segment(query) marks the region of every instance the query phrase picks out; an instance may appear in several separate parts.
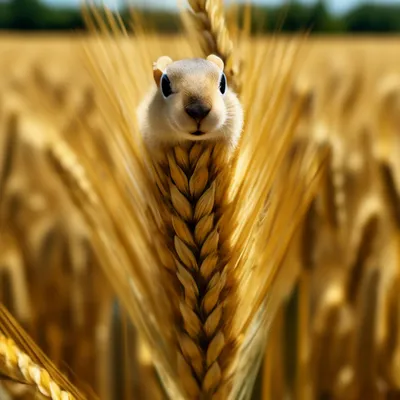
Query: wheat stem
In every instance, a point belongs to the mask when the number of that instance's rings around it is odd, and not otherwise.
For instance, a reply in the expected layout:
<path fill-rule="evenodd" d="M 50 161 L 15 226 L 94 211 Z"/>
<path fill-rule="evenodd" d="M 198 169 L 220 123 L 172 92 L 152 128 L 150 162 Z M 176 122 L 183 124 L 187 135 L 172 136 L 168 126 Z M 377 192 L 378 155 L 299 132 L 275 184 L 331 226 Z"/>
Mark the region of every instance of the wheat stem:
<path fill-rule="evenodd" d="M 18 120 L 16 114 L 11 114 L 8 118 L 5 133 L 3 153 L 3 160 L 1 160 L 0 171 L 0 227 L 1 227 L 5 214 L 3 202 L 4 200 L 4 194 L 6 190 L 7 184 L 12 172 L 13 166 L 14 161 L 18 144 L 17 128 Z"/>

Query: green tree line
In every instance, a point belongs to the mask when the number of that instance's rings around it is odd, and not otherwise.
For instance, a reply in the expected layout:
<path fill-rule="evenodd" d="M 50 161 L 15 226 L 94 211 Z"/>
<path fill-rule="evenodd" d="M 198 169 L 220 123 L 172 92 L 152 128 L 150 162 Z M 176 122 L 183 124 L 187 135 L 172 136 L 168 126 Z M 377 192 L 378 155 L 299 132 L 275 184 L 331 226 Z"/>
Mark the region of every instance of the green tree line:
<path fill-rule="evenodd" d="M 320 0 L 316 4 L 307 6 L 297 1 L 292 1 L 288 4 L 277 7 L 254 6 L 252 10 L 252 32 L 270 32 L 279 30 L 284 32 L 309 31 L 316 33 L 389 33 L 400 32 L 400 5 L 364 4 L 359 6 L 340 16 L 334 15 L 330 13 L 325 1 Z M 0 2 L 0 30 L 15 30 L 24 31 L 28 30 L 49 31 L 81 31 L 86 29 L 80 10 L 73 8 L 59 8 L 47 6 L 37 0 L 11 0 Z M 173 33 L 178 32 L 180 28 L 180 20 L 177 13 L 159 10 L 143 10 L 146 24 L 160 32 Z M 128 11 L 122 9 L 121 15 L 128 24 L 130 20 Z"/>

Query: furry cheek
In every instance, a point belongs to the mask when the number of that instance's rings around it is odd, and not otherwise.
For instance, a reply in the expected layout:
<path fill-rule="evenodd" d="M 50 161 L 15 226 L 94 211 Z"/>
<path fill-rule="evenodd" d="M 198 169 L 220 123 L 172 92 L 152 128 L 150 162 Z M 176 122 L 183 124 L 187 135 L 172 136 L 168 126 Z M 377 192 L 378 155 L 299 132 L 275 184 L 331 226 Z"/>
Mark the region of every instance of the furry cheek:
<path fill-rule="evenodd" d="M 173 129 L 179 131 L 188 132 L 196 128 L 195 122 L 188 116 L 184 110 L 179 98 L 175 99 L 170 99 L 167 103 L 167 110 L 166 115 Z"/>
<path fill-rule="evenodd" d="M 214 103 L 211 111 L 207 117 L 202 121 L 201 125 L 201 129 L 206 132 L 213 131 L 220 129 L 224 124 L 226 120 L 226 113 L 225 106 L 223 102 Z"/>
<path fill-rule="evenodd" d="M 181 111 L 174 114 L 174 120 L 177 125 L 180 129 L 181 131 L 188 132 L 192 132 L 196 130 L 197 130 L 197 124 L 193 119 L 189 117 L 185 111 Z"/>
<path fill-rule="evenodd" d="M 211 112 L 201 123 L 201 130 L 205 132 L 208 132 L 217 130 L 221 128 L 225 121 L 225 116 L 226 115 L 215 112 Z"/>

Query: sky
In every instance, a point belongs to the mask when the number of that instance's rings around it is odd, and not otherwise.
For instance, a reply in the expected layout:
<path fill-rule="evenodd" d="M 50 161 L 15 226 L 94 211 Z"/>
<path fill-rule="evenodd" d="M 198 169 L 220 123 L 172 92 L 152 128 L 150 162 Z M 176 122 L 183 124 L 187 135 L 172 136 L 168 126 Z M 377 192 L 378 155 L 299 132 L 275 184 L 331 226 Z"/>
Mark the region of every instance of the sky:
<path fill-rule="evenodd" d="M 400 0 L 328 0 L 327 3 L 330 9 L 335 13 L 343 13 L 357 5 L 367 2 L 369 3 L 384 4 L 400 4 Z M 130 0 L 131 2 L 139 4 L 146 4 L 150 3 L 156 7 L 175 8 L 178 0 Z M 43 0 L 44 2 L 52 5 L 73 6 L 81 4 L 81 0 Z M 284 3 L 286 0 L 253 0 L 254 3 L 269 5 L 278 5 Z M 105 3 L 109 5 L 121 4 L 125 1 L 117 0 L 104 0 Z M 304 3 L 311 4 L 316 0 L 300 0 Z"/>

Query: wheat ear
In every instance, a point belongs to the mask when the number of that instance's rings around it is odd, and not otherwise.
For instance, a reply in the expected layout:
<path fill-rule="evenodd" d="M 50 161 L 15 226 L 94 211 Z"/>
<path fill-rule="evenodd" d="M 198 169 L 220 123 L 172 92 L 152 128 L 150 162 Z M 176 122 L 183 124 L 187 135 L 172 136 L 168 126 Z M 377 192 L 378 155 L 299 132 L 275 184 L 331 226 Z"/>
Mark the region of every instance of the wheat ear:
<path fill-rule="evenodd" d="M 87 393 L 83 394 L 74 387 L 43 353 L 15 320 L 3 305 L 0 302 L 0 375 L 17 382 L 25 384 L 37 389 L 43 396 L 56 400 L 83 400 L 89 396 L 93 400 L 97 398 L 93 393 Z"/>
<path fill-rule="evenodd" d="M 75 400 L 75 397 L 66 391 L 62 390 L 59 386 L 50 376 L 46 370 L 33 362 L 29 356 L 18 348 L 12 340 L 1 334 L 0 335 L 0 371 L 5 375 L 12 379 L 31 386 L 36 386 L 40 393 L 46 397 L 55 400 Z"/>
<path fill-rule="evenodd" d="M 213 53 L 219 56 L 225 63 L 225 72 L 231 85 L 234 89 L 236 93 L 240 93 L 239 68 L 238 62 L 235 58 L 234 51 L 234 46 L 227 28 L 222 1 L 218 0 L 187 0 L 192 10 L 191 16 L 197 30 L 201 36 L 201 45 L 205 56 Z"/>
<path fill-rule="evenodd" d="M 192 399 L 203 398 L 218 399 L 226 398 L 229 391 L 225 383 L 227 361 L 232 355 L 232 349 L 229 345 L 228 333 L 230 321 L 226 305 L 228 296 L 233 297 L 235 283 L 226 267 L 229 247 L 228 222 L 222 219 L 228 208 L 226 195 L 231 175 L 228 153 L 224 144 L 197 144 L 174 147 L 156 159 L 154 163 L 162 216 L 165 223 L 165 237 L 174 259 L 176 267 L 165 264 L 176 284 L 181 286 L 182 294 L 177 300 L 178 307 L 177 317 L 179 329 L 177 333 L 178 349 L 178 370 L 188 396 Z"/>

